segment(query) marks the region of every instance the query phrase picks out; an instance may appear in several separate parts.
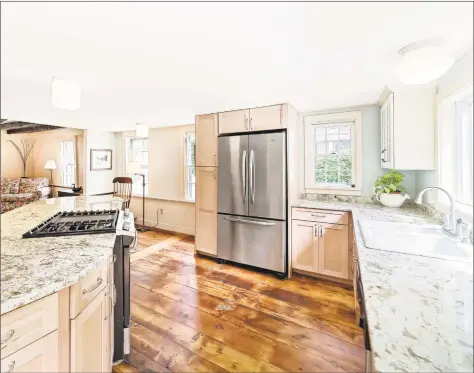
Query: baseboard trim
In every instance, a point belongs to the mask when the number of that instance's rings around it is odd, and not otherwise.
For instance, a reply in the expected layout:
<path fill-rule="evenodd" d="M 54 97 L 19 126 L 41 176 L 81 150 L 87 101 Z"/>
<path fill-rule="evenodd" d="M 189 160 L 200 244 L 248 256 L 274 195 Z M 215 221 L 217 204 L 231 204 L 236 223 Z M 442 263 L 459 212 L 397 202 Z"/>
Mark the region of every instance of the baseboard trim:
<path fill-rule="evenodd" d="M 337 278 L 321 274 L 314 273 L 298 269 L 293 268 L 291 272 L 296 273 L 303 275 L 327 281 L 327 282 L 332 283 L 336 285 L 341 286 L 347 289 L 353 289 L 353 282 L 352 280 Z"/>
<path fill-rule="evenodd" d="M 160 228 L 156 227 L 150 227 L 146 226 L 147 230 L 152 231 L 158 233 L 163 233 L 172 234 L 178 236 L 195 236 L 194 232 L 186 233 L 176 231 L 165 229 Z M 137 223 L 136 226 L 138 228 L 144 227 L 142 225 Z"/>

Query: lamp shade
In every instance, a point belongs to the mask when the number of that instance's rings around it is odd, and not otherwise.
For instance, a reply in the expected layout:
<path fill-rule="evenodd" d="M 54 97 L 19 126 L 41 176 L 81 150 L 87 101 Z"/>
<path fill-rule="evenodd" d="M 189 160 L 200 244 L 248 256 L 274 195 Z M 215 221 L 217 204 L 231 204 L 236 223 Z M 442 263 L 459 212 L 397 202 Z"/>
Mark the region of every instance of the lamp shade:
<path fill-rule="evenodd" d="M 140 162 L 133 161 L 131 162 L 127 162 L 127 166 L 126 168 L 128 173 L 130 174 L 141 173 L 141 167 Z"/>
<path fill-rule="evenodd" d="M 79 83 L 71 80 L 66 80 L 53 78 L 52 87 L 52 103 L 56 108 L 70 110 L 76 110 L 80 108 L 81 93 L 81 89 Z"/>
<path fill-rule="evenodd" d="M 145 138 L 149 137 L 148 136 L 148 126 L 144 124 L 137 123 L 136 126 L 136 137 Z"/>
<path fill-rule="evenodd" d="M 55 170 L 56 168 L 56 164 L 54 160 L 47 160 L 44 166 L 44 169 Z"/>

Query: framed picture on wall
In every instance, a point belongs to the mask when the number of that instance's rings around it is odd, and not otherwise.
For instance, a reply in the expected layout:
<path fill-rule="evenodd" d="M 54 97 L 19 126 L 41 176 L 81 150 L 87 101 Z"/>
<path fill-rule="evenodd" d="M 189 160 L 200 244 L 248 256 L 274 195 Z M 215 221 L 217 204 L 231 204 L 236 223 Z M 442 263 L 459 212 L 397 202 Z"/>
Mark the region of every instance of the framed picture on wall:
<path fill-rule="evenodd" d="M 112 170 L 112 149 L 90 149 L 90 171 L 103 170 Z"/>

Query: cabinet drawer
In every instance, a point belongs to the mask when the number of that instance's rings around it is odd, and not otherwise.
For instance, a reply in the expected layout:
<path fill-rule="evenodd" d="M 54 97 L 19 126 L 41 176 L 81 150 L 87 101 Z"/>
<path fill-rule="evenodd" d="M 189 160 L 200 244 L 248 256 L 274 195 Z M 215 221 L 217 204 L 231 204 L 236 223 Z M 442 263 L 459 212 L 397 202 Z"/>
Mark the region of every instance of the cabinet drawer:
<path fill-rule="evenodd" d="M 49 296 L 5 314 L 1 316 L 1 351 L 2 359 L 26 346 L 50 333 L 58 328 L 58 292 Z M 2 372 L 4 371 L 2 362 Z"/>
<path fill-rule="evenodd" d="M 343 212 L 330 210 L 312 209 L 297 208 L 293 208 L 292 213 L 292 219 L 299 220 L 312 221 L 326 223 L 335 224 L 339 224 L 348 225 L 349 220 L 347 212 Z"/>
<path fill-rule="evenodd" d="M 58 331 L 55 331 L 27 346 L 7 357 L 4 357 L 2 350 L 1 372 L 58 372 L 59 368 L 58 363 L 58 350 L 59 346 Z"/>
<path fill-rule="evenodd" d="M 83 279 L 78 283 L 71 286 L 70 295 L 70 316 L 73 320 L 95 297 L 107 285 L 109 260 L 107 260 L 97 268 L 93 270 Z"/>

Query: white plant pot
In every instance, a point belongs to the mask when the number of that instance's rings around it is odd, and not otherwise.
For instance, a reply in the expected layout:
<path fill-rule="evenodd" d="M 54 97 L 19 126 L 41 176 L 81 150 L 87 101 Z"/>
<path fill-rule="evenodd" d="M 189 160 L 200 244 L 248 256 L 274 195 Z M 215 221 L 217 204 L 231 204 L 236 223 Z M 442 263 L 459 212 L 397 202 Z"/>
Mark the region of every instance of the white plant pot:
<path fill-rule="evenodd" d="M 396 208 L 400 207 L 405 201 L 406 200 L 410 198 L 408 194 L 394 193 L 382 193 L 376 195 L 376 199 L 383 205 L 387 207 L 391 207 Z"/>

